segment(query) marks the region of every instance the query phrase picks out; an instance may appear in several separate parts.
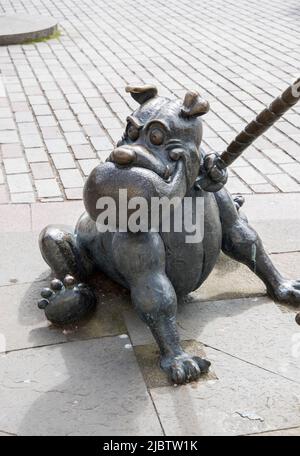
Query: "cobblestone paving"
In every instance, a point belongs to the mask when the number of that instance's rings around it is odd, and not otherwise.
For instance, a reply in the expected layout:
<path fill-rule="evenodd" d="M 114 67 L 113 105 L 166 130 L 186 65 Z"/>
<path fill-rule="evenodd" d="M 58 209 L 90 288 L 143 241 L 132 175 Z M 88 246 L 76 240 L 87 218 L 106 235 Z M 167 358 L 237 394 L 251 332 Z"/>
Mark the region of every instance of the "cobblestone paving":
<path fill-rule="evenodd" d="M 211 102 L 211 111 L 205 118 L 204 146 L 208 150 L 221 152 L 246 123 L 299 75 L 300 23 L 300 6 L 298 0 L 244 0 L 237 2 L 230 0 L 169 0 L 143 0 L 62 0 L 58 2 L 50 0 L 0 0 L 0 14 L 18 12 L 51 15 L 59 20 L 61 32 L 60 38 L 44 42 L 0 48 L 0 138 L 1 158 L 0 181 L 0 202 L 27 202 L 72 199 L 80 199 L 85 178 L 96 164 L 105 159 L 122 133 L 126 116 L 136 106 L 123 89 L 127 83 L 156 83 L 161 94 L 184 97 L 186 89 L 196 89 Z M 300 192 L 300 107 L 298 106 L 246 151 L 231 169 L 228 187 L 232 192 L 255 193 Z"/>

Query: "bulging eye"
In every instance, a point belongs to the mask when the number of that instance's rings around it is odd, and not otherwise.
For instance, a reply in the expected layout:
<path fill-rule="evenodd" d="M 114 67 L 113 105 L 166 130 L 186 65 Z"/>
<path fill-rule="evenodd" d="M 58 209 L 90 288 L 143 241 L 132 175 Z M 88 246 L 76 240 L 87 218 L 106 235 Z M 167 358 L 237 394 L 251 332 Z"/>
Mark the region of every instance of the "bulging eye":
<path fill-rule="evenodd" d="M 127 134 L 130 140 L 135 141 L 138 139 L 139 135 L 139 131 L 137 127 L 135 125 L 131 124 L 128 128 L 127 130 Z"/>
<path fill-rule="evenodd" d="M 155 145 L 161 145 L 164 141 L 165 137 L 164 133 L 161 129 L 157 128 L 153 128 L 150 133 L 149 137 L 152 144 Z"/>

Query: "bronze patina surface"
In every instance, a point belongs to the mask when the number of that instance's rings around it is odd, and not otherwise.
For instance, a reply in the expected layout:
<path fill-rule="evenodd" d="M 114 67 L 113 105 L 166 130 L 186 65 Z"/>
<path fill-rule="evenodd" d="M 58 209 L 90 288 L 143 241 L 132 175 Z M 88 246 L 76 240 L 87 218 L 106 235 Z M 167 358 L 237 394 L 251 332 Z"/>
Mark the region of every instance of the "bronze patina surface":
<path fill-rule="evenodd" d="M 181 384 L 198 379 L 200 374 L 208 371 L 210 363 L 206 359 L 186 353 L 180 343 L 176 322 L 177 298 L 187 294 L 201 286 L 214 267 L 221 250 L 230 257 L 247 265 L 265 284 L 270 297 L 280 302 L 300 305 L 300 280 L 288 280 L 280 274 L 265 251 L 259 236 L 249 224 L 240 208 L 245 200 L 240 195 L 233 199 L 224 186 L 227 180 L 227 167 L 259 136 L 300 99 L 296 88 L 299 80 L 279 97 L 239 134 L 223 154 L 208 154 L 201 148 L 202 132 L 201 116 L 208 111 L 209 105 L 197 92 L 188 92 L 183 100 L 171 100 L 158 96 L 156 86 L 130 87 L 126 89 L 139 104 L 138 108 L 128 119 L 124 134 L 106 162 L 96 167 L 87 179 L 84 190 L 84 201 L 87 212 L 79 219 L 74 234 L 52 226 L 45 227 L 40 236 L 40 246 L 43 257 L 56 276 L 49 288 L 43 290 L 39 307 L 44 308 L 48 319 L 57 324 L 72 323 L 85 315 L 97 302 L 88 278 L 96 271 L 100 271 L 119 284 L 130 290 L 132 303 L 141 319 L 147 324 L 158 344 L 161 358 L 160 365 L 174 383 Z M 102 210 L 96 203 L 102 197 L 111 197 L 118 208 L 120 189 L 126 189 L 128 201 L 137 195 L 149 203 L 153 197 L 179 198 L 181 202 L 187 195 L 194 203 L 200 196 L 204 202 L 204 212 L 201 222 L 204 228 L 203 237 L 196 243 L 186 243 L 187 231 L 167 233 L 159 229 L 155 232 L 110 231 L 98 232 L 96 221 Z M 120 221 L 117 217 L 116 224 L 120 227 Z"/>

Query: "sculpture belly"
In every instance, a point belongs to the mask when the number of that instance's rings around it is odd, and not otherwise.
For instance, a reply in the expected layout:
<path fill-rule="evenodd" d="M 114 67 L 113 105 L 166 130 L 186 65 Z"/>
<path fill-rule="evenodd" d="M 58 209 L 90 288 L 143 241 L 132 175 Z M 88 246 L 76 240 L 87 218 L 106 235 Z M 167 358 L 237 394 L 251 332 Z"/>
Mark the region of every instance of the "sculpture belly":
<path fill-rule="evenodd" d="M 178 233 L 160 233 L 164 241 L 166 250 L 166 272 L 172 283 L 175 289 L 177 294 L 184 295 L 189 293 L 199 287 L 208 276 L 214 267 L 219 255 L 221 249 L 222 231 L 218 207 L 216 203 L 214 195 L 209 193 L 204 193 L 204 209 L 203 238 L 199 243 L 186 243 L 186 232 Z"/>
<path fill-rule="evenodd" d="M 175 289 L 177 294 L 184 295 L 189 293 L 199 287 L 207 277 L 215 265 L 221 248 L 221 233 L 222 233 L 218 207 L 213 193 L 204 193 L 204 223 L 202 231 L 204 235 L 200 243 L 186 243 L 187 232 L 172 233 L 160 233 L 165 245 L 166 253 L 166 272 Z M 122 277 L 114 267 L 112 260 L 111 244 L 114 233 L 99 233 L 96 228 L 95 222 L 85 213 L 77 224 L 76 230 L 79 243 L 88 253 L 90 257 L 93 257 L 96 267 L 107 274 L 110 278 L 125 286 L 127 286 Z"/>

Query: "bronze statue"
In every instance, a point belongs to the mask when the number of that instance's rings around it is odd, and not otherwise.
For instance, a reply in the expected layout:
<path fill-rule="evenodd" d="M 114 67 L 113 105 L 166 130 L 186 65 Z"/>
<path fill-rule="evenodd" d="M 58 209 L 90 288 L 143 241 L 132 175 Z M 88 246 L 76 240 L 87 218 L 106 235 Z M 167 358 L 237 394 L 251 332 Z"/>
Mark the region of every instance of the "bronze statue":
<path fill-rule="evenodd" d="M 44 308 L 48 319 L 56 324 L 64 324 L 76 321 L 88 312 L 95 304 L 95 296 L 91 287 L 85 284 L 93 272 L 101 271 L 118 283 L 130 290 L 132 303 L 141 319 L 148 325 L 160 348 L 162 369 L 166 371 L 173 383 L 180 384 L 197 380 L 201 373 L 209 371 L 210 361 L 185 353 L 181 347 L 176 325 L 177 298 L 186 295 L 201 286 L 215 265 L 221 250 L 230 257 L 247 265 L 265 284 L 269 295 L 277 301 L 298 305 L 300 301 L 300 280 L 289 280 L 283 277 L 273 264 L 264 249 L 261 240 L 240 209 L 244 199 L 240 195 L 233 199 L 224 186 L 227 180 L 227 168 L 255 138 L 261 134 L 298 101 L 299 95 L 295 88 L 300 80 L 291 86 L 240 133 L 223 154 L 206 154 L 201 147 L 202 131 L 201 116 L 208 111 L 210 105 L 194 92 L 188 92 L 183 101 L 159 97 L 155 86 L 129 87 L 125 89 L 141 106 L 128 118 L 125 133 L 106 162 L 97 166 L 91 173 L 86 182 L 83 195 L 86 213 L 79 219 L 74 234 L 49 225 L 40 234 L 40 248 L 43 256 L 56 276 L 49 287 L 43 290 L 39 307 Z M 157 230 L 138 232 L 120 230 L 120 218 L 116 217 L 117 231 L 99 232 L 96 222 L 105 209 L 97 203 L 104 197 L 111 197 L 119 210 L 119 189 L 126 189 L 128 203 L 132 198 L 141 197 L 150 204 L 152 197 L 177 198 L 181 201 L 188 196 L 194 203 L 200 196 L 204 203 L 203 238 L 199 242 L 186 243 L 186 231 L 163 232 L 160 228 L 160 222 Z"/>

